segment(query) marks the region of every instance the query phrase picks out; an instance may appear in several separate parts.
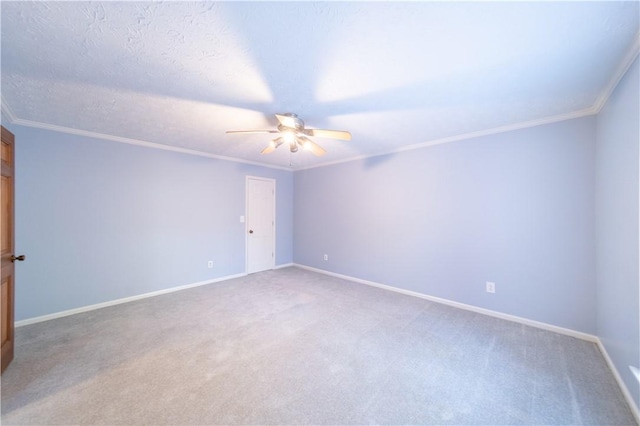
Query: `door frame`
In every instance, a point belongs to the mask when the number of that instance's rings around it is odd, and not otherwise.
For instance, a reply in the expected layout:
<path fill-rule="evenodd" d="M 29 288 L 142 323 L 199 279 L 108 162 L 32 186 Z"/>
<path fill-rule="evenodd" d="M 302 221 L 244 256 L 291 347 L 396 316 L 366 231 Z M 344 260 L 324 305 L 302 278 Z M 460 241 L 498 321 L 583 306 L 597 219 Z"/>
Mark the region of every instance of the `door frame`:
<path fill-rule="evenodd" d="M 272 178 L 268 178 L 257 176 L 245 175 L 245 225 L 244 229 L 245 239 L 245 274 L 249 274 L 249 205 L 249 180 L 259 180 L 272 182 L 273 186 L 273 213 L 272 211 L 273 219 L 273 241 L 272 250 L 273 254 L 271 267 L 275 269 L 276 255 L 276 210 L 277 212 L 276 203 L 276 180 Z"/>

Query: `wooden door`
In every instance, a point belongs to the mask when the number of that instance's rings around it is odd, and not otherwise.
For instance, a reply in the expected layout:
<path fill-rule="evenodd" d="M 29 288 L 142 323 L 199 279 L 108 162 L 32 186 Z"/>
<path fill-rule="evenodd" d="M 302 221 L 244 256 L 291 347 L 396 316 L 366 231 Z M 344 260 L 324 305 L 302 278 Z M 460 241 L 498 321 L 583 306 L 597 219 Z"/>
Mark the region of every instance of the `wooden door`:
<path fill-rule="evenodd" d="M 14 231 L 14 135 L 1 126 L 1 209 L 0 213 L 1 267 L 1 308 L 0 312 L 1 342 L 1 371 L 4 371 L 13 358 L 14 340 L 14 260 L 23 260 L 24 256 L 14 257 L 14 246 L 15 242 Z"/>
<path fill-rule="evenodd" d="M 247 273 L 252 273 L 272 269 L 275 264 L 275 181 L 270 179 L 247 177 L 247 269 Z"/>

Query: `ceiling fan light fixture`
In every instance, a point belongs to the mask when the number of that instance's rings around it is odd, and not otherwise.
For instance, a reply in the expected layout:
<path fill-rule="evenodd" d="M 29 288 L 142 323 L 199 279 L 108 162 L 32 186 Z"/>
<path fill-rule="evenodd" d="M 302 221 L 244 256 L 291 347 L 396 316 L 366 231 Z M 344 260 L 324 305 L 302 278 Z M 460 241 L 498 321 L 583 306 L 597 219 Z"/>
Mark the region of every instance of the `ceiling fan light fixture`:
<path fill-rule="evenodd" d="M 348 131 L 321 129 L 306 129 L 303 120 L 293 113 L 275 114 L 278 121 L 277 130 L 246 130 L 242 131 L 234 130 L 228 131 L 225 133 L 277 133 L 281 135 L 275 139 L 262 150 L 260 154 L 268 154 L 272 152 L 282 144 L 287 143 L 291 153 L 295 153 L 301 148 L 306 151 L 309 151 L 316 156 L 323 156 L 327 151 L 306 136 L 314 136 L 345 140 L 351 140 L 351 135 Z"/>
<path fill-rule="evenodd" d="M 296 140 L 295 133 L 291 131 L 284 131 L 282 136 L 285 142 L 292 146 L 296 144 Z"/>
<path fill-rule="evenodd" d="M 261 152 L 261 154 L 268 154 L 272 152 L 283 143 L 282 137 L 277 137 L 279 138 L 274 139 L 268 143 L 268 144 Z"/>

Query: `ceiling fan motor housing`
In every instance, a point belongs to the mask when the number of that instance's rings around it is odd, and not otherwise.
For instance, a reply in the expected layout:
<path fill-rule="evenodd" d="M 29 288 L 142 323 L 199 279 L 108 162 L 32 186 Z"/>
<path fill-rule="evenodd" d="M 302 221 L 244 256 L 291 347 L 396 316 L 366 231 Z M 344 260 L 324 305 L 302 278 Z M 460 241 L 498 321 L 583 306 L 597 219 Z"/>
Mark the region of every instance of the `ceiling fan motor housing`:
<path fill-rule="evenodd" d="M 304 128 L 304 124 L 303 120 L 298 117 L 295 113 L 284 113 L 283 116 L 292 118 L 288 121 L 285 126 L 282 122 L 278 126 L 278 130 L 294 129 L 297 131 L 302 131 Z"/>

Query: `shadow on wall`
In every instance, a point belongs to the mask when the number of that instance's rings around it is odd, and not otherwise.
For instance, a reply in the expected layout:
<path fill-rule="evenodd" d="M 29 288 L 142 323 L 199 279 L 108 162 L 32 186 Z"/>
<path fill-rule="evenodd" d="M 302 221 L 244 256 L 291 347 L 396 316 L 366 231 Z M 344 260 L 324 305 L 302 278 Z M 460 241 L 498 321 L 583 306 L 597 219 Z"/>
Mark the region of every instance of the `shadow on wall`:
<path fill-rule="evenodd" d="M 368 157 L 364 159 L 364 169 L 372 169 L 387 163 L 394 158 L 398 154 L 394 153 L 389 153 L 387 154 L 383 154 L 376 156 L 372 157 Z"/>

